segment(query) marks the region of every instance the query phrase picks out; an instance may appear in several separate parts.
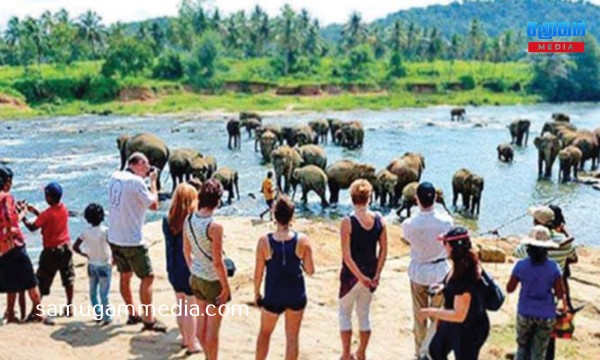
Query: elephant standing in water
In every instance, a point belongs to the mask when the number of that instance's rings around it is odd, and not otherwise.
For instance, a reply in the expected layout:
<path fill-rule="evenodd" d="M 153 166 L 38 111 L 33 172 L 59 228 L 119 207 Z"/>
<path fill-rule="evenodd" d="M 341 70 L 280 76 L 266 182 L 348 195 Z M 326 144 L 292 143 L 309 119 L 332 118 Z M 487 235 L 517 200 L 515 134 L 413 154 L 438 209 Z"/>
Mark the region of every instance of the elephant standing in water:
<path fill-rule="evenodd" d="M 160 176 L 170 156 L 169 148 L 163 140 L 152 134 L 148 133 L 142 133 L 131 137 L 124 135 L 118 137 L 116 141 L 120 153 L 121 163 L 120 170 L 123 170 L 130 155 L 136 152 L 141 152 L 148 158 L 150 165 L 158 168 L 159 172 L 157 183 L 157 187 L 160 191 L 161 186 L 160 181 Z"/>
<path fill-rule="evenodd" d="M 325 149 L 321 146 L 312 144 L 308 144 L 299 147 L 295 149 L 302 158 L 303 160 L 303 166 L 310 165 L 314 165 L 319 167 L 325 171 L 327 164 L 327 157 Z"/>
<path fill-rule="evenodd" d="M 455 121 L 454 120 L 456 116 L 457 121 L 463 121 L 465 118 L 466 110 L 463 108 L 454 108 L 450 110 L 451 116 L 451 121 Z"/>
<path fill-rule="evenodd" d="M 203 157 L 196 157 L 190 162 L 190 166 L 191 176 L 201 181 L 205 181 L 211 177 L 216 172 L 217 168 L 217 162 L 215 156 L 207 156 Z"/>
<path fill-rule="evenodd" d="M 192 173 L 192 163 L 196 158 L 200 159 L 204 156 L 194 149 L 186 148 L 176 149 L 170 155 L 168 162 L 173 185 L 172 192 L 174 192 L 177 185 L 182 182 L 190 180 Z"/>
<path fill-rule="evenodd" d="M 336 131 L 335 135 L 336 143 L 348 149 L 353 149 L 362 148 L 364 140 L 364 129 L 362 123 L 359 121 L 350 121 L 352 122 L 343 123 L 341 128 Z"/>
<path fill-rule="evenodd" d="M 559 140 L 557 136 L 547 133 L 540 137 L 536 137 L 533 142 L 538 150 L 538 178 L 542 179 L 542 175 L 546 178 L 550 178 L 552 175 L 552 168 L 558 154 L 562 147 L 561 141 Z M 544 165 L 545 167 L 543 172 Z"/>
<path fill-rule="evenodd" d="M 527 146 L 529 134 L 529 131 L 531 123 L 529 120 L 522 119 L 518 119 L 513 121 L 509 126 L 509 130 L 511 135 L 511 144 L 515 144 L 520 147 L 523 146 Z M 525 138 L 523 142 L 524 136 Z"/>
<path fill-rule="evenodd" d="M 567 114 L 561 113 L 553 113 L 552 116 L 551 116 L 554 121 L 561 122 L 570 122 L 570 118 Z"/>
<path fill-rule="evenodd" d="M 300 146 L 311 144 L 318 144 L 318 134 L 309 126 L 301 126 L 296 128 L 294 133 L 293 140 L 294 144 Z"/>
<path fill-rule="evenodd" d="M 296 150 L 286 145 L 284 145 L 279 147 L 272 152 L 271 157 L 275 173 L 277 187 L 279 190 L 283 189 L 284 193 L 288 194 L 292 183 L 292 175 L 294 170 L 303 164 L 303 159 Z M 282 177 L 285 182 L 282 187 Z"/>
<path fill-rule="evenodd" d="M 559 121 L 551 121 L 545 123 L 542 128 L 541 134 L 540 136 L 544 135 L 547 131 L 548 132 L 558 137 L 560 133 L 564 131 L 573 131 L 573 132 L 577 131 L 577 127 L 574 125 L 570 123 Z"/>
<path fill-rule="evenodd" d="M 453 198 L 453 206 L 456 208 L 459 193 L 462 198 L 463 207 L 472 215 L 479 215 L 480 211 L 480 205 L 482 192 L 484 189 L 484 179 L 468 170 L 463 168 L 457 171 L 452 178 Z"/>
<path fill-rule="evenodd" d="M 261 134 L 260 143 L 260 147 L 261 153 L 263 157 L 263 161 L 266 163 L 271 163 L 271 154 L 277 146 L 278 141 L 277 136 L 270 131 L 266 131 Z"/>
<path fill-rule="evenodd" d="M 294 170 L 292 176 L 292 184 L 293 192 L 292 199 L 294 198 L 297 185 L 300 184 L 302 189 L 302 200 L 305 205 L 307 202 L 307 196 L 310 191 L 316 192 L 319 196 L 321 200 L 321 206 L 324 208 L 328 206 L 328 203 L 325 195 L 328 182 L 327 174 L 321 168 L 314 165 L 308 165 Z"/>
<path fill-rule="evenodd" d="M 284 140 L 281 126 L 280 126 L 276 124 L 265 124 L 267 125 L 262 125 L 258 128 L 255 131 L 255 151 L 258 151 L 258 146 L 260 142 L 261 137 L 263 133 L 269 131 L 275 135 L 280 145 L 283 145 Z"/>
<path fill-rule="evenodd" d="M 309 122 L 309 125 L 312 129 L 317 135 L 318 142 L 321 143 L 327 143 L 328 137 L 329 125 L 328 121 L 323 119 L 318 119 L 320 120 L 314 120 Z"/>
<path fill-rule="evenodd" d="M 239 116 L 240 121 L 241 125 L 245 127 L 248 133 L 248 137 L 251 138 L 252 136 L 252 130 L 256 130 L 258 128 L 262 125 L 262 118 L 259 114 L 252 112 L 241 112 Z"/>
<path fill-rule="evenodd" d="M 396 197 L 396 186 L 398 182 L 398 177 L 393 173 L 386 169 L 383 169 L 376 174 L 376 178 L 375 183 L 373 187 L 374 199 L 375 201 L 380 200 L 380 205 L 382 208 L 388 205 L 388 194 L 389 196 L 389 204 L 393 203 L 393 202 Z"/>
<path fill-rule="evenodd" d="M 400 196 L 405 186 L 412 182 L 420 181 L 422 173 L 425 168 L 425 159 L 420 153 L 408 152 L 401 157 L 395 159 L 385 168 L 397 176 L 397 184 L 394 192 L 395 196 L 391 202 L 391 206 L 395 207 L 399 204 Z"/>
<path fill-rule="evenodd" d="M 567 182 L 571 180 L 571 170 L 573 173 L 573 175 L 576 180 L 578 179 L 578 168 L 582 158 L 582 151 L 578 147 L 574 146 L 569 146 L 559 152 L 558 155 L 560 167 L 559 172 L 559 182 L 561 179 L 563 183 Z"/>
<path fill-rule="evenodd" d="M 586 160 L 591 160 L 592 164 L 591 165 L 592 170 L 596 169 L 599 159 L 600 154 L 599 149 L 599 145 L 598 140 L 595 134 L 590 131 L 586 130 L 580 130 L 570 144 L 575 146 L 579 148 L 582 152 L 582 156 L 579 169 L 583 171 Z"/>
<path fill-rule="evenodd" d="M 402 201 L 401 206 L 396 213 L 400 218 L 402 210 L 406 210 L 407 214 L 407 218 L 411 216 L 411 208 L 416 205 L 416 193 L 419 183 L 417 182 L 413 182 L 404 187 L 402 194 Z M 446 212 L 450 213 L 446 206 L 443 192 L 441 188 L 436 188 L 436 197 L 435 202 L 442 205 Z"/>
<path fill-rule="evenodd" d="M 498 145 L 497 150 L 498 156 L 498 160 L 505 162 L 512 162 L 514 158 L 514 151 L 511 145 L 509 144 L 500 144 L 502 145 Z"/>
<path fill-rule="evenodd" d="M 222 184 L 224 190 L 228 192 L 228 203 L 231 203 L 234 197 L 234 189 L 238 200 L 240 199 L 238 181 L 238 173 L 232 169 L 227 167 L 222 167 L 215 172 L 212 178 L 218 181 Z"/>
<path fill-rule="evenodd" d="M 232 150 L 232 139 L 234 144 L 233 148 L 237 149 L 241 148 L 241 124 L 239 120 L 235 119 L 230 119 L 227 123 L 226 128 L 228 135 L 228 148 Z"/>
<path fill-rule="evenodd" d="M 339 191 L 342 189 L 348 189 L 354 180 L 364 179 L 373 184 L 375 183 L 375 166 L 368 164 L 363 164 L 355 162 L 351 160 L 339 160 L 331 165 L 327 170 L 328 183 L 330 192 L 330 204 L 337 204 L 339 200 Z"/>
<path fill-rule="evenodd" d="M 328 124 L 333 144 L 338 144 L 335 135 L 339 129 L 341 129 L 343 122 L 337 119 L 333 119 L 329 118 L 331 119 L 327 119 Z"/>

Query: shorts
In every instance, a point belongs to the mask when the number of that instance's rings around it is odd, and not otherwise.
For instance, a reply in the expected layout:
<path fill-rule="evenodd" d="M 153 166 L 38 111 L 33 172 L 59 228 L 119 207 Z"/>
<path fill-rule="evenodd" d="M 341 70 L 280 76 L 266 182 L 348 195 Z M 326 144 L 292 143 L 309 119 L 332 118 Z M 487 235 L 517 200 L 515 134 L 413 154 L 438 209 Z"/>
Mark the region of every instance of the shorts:
<path fill-rule="evenodd" d="M 75 275 L 72 259 L 73 254 L 68 244 L 56 247 L 48 248 L 44 248 L 40 255 L 37 273 L 36 273 L 39 283 L 40 295 L 45 296 L 50 295 L 50 289 L 57 272 L 60 272 L 61 279 L 63 287 L 73 286 Z"/>
<path fill-rule="evenodd" d="M 298 311 L 304 310 L 307 304 L 307 299 L 308 298 L 304 297 L 294 302 L 281 302 L 270 299 L 264 298 L 262 304 L 262 308 L 267 311 L 275 314 L 279 315 L 283 313 L 287 310 Z"/>
<path fill-rule="evenodd" d="M 216 300 L 222 291 L 222 287 L 219 281 L 211 281 L 205 280 L 194 275 L 191 275 L 190 280 L 190 284 L 191 290 L 194 296 L 198 299 L 207 303 L 211 304 L 216 305 Z M 231 300 L 231 295 L 227 301 L 227 302 Z"/>
<path fill-rule="evenodd" d="M 148 249 L 146 246 L 142 246 L 126 247 L 113 244 L 110 244 L 112 255 L 117 267 L 117 270 L 122 273 L 134 272 L 139 279 L 143 278 L 147 276 L 152 275 L 153 271 Z"/>
<path fill-rule="evenodd" d="M 37 286 L 38 282 L 34 272 L 32 263 L 27 253 L 25 246 L 21 246 L 11 249 L 0 257 L 0 293 L 13 293 L 28 290 Z"/>

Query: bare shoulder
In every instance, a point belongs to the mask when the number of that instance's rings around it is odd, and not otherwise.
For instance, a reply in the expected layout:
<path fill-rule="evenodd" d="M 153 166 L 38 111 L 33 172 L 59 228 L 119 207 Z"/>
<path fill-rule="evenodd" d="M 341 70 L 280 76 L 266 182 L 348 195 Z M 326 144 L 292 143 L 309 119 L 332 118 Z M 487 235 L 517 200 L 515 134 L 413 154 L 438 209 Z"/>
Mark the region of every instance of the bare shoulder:
<path fill-rule="evenodd" d="M 213 223 L 210 223 L 208 230 L 211 234 L 217 234 L 222 235 L 224 231 L 224 229 L 222 225 L 220 223 L 216 222 L 211 222 Z"/>

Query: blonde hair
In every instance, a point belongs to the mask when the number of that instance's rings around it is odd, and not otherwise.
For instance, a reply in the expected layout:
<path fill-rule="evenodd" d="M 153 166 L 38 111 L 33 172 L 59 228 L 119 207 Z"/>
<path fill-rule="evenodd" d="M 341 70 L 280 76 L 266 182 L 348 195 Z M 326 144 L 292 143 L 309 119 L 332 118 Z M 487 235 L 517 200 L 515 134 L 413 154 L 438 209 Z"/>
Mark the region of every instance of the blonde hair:
<path fill-rule="evenodd" d="M 183 225 L 186 217 L 195 210 L 197 204 L 198 192 L 193 186 L 185 183 L 181 183 L 176 188 L 173 195 L 171 204 L 167 218 L 170 230 L 174 235 L 178 235 L 182 233 Z"/>
<path fill-rule="evenodd" d="M 350 187 L 350 194 L 354 205 L 364 205 L 369 203 L 370 199 L 373 189 L 372 185 L 365 179 L 358 179 L 353 182 Z"/>

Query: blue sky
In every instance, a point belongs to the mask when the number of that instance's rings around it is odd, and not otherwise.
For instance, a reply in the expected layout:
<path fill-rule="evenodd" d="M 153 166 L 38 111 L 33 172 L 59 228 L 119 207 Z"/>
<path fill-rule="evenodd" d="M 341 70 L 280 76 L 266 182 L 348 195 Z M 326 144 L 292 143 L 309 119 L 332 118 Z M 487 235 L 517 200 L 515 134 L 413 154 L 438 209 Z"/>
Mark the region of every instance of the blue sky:
<path fill-rule="evenodd" d="M 4 29 L 9 18 L 13 16 L 25 17 L 29 15 L 38 17 L 45 9 L 54 12 L 64 7 L 74 17 L 89 9 L 98 12 L 106 23 L 112 23 L 118 21 L 132 21 L 167 15 L 176 15 L 180 0 L 15 0 L 0 0 L 0 29 Z M 370 21 L 399 10 L 417 6 L 425 6 L 433 4 L 449 4 L 452 0 L 305 0 L 297 1 L 283 0 L 213 0 L 207 2 L 209 6 L 218 7 L 225 13 L 230 13 L 243 9 L 250 11 L 256 3 L 260 5 L 271 15 L 275 15 L 285 3 L 290 3 L 292 7 L 298 10 L 304 7 L 324 25 L 334 22 L 345 22 L 352 11 L 358 11 L 362 13 L 365 20 Z"/>

